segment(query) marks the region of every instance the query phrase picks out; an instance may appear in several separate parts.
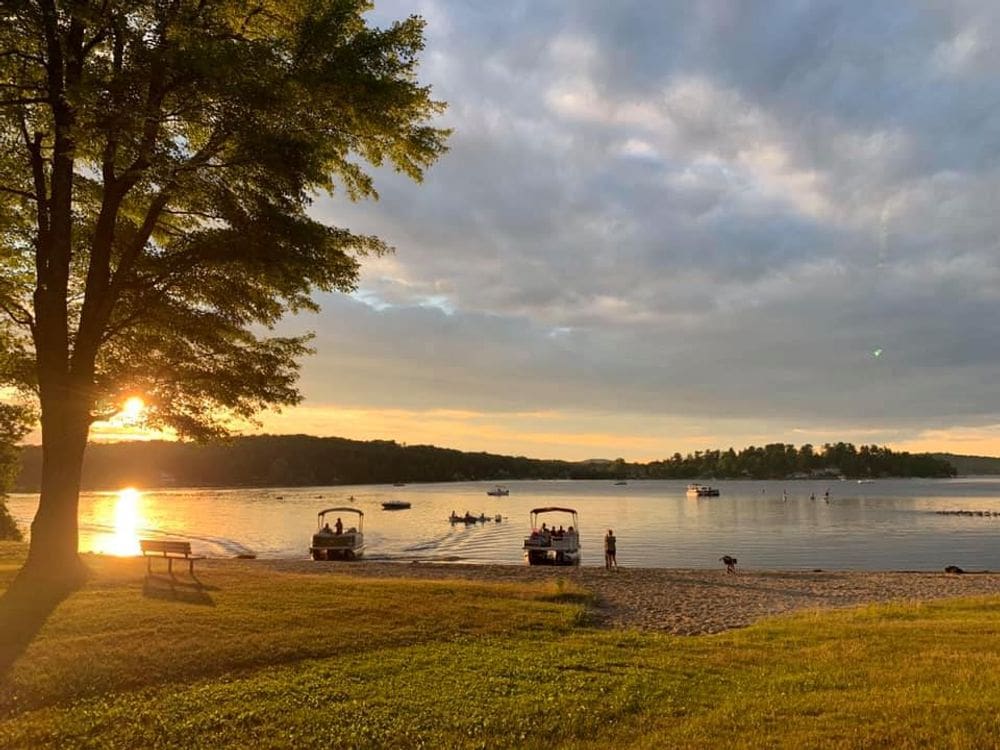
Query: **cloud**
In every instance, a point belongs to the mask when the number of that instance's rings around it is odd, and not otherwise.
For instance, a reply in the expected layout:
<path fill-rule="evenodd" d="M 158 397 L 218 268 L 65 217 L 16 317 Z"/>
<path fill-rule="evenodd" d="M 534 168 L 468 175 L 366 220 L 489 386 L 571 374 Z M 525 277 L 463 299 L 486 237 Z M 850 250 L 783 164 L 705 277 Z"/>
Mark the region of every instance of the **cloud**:
<path fill-rule="evenodd" d="M 788 5 L 672 2 L 452 3 L 380 2 L 375 18 L 383 22 L 417 10 L 428 18 L 428 43 L 421 75 L 451 107 L 441 122 L 455 129 L 451 150 L 418 187 L 385 169 L 378 172 L 379 204 L 321 199 L 314 210 L 330 222 L 381 235 L 398 248 L 396 256 L 367 262 L 356 298 L 328 297 L 320 317 L 288 321 L 289 328 L 314 327 L 319 354 L 305 365 L 303 385 L 308 398 L 390 408 L 596 412 L 702 421 L 724 441 L 729 418 L 756 420 L 779 431 L 795 421 L 816 430 L 942 430 L 941 436 L 997 422 L 1000 352 L 995 333 L 1000 317 L 1000 215 L 994 208 L 1000 185 L 1000 78 L 996 77 L 1000 15 L 992 2 L 857 4 L 815 1 Z"/>

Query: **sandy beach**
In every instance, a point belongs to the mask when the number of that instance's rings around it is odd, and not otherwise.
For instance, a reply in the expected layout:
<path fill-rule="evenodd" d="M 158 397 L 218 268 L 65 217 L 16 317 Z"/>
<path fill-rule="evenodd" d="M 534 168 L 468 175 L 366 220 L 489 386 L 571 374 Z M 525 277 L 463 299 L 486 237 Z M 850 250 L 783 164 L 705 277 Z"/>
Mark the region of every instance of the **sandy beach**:
<path fill-rule="evenodd" d="M 464 579 L 473 581 L 510 582 L 552 581 L 561 577 L 597 594 L 598 604 L 593 616 L 599 624 L 611 627 L 628 627 L 686 635 L 714 633 L 748 625 L 764 617 L 803 610 L 840 608 L 875 602 L 908 601 L 1000 594 L 1000 573 L 859 572 L 740 571 L 737 575 L 726 574 L 725 570 L 625 568 L 610 572 L 598 567 L 549 568 L 508 565 L 476 565 L 406 564 L 364 562 L 349 564 L 316 562 L 301 560 L 265 560 L 257 562 L 279 571 L 329 573 L 377 578 Z"/>

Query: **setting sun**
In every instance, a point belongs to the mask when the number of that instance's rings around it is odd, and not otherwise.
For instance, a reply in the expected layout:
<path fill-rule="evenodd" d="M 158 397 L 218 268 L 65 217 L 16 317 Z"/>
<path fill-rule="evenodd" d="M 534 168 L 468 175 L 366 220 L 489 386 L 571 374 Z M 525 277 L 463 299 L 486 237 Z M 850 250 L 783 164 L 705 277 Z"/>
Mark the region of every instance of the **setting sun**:
<path fill-rule="evenodd" d="M 123 405 L 120 413 L 123 418 L 127 420 L 132 421 L 139 419 L 145 407 L 145 403 L 141 397 L 133 396 L 127 399 Z"/>

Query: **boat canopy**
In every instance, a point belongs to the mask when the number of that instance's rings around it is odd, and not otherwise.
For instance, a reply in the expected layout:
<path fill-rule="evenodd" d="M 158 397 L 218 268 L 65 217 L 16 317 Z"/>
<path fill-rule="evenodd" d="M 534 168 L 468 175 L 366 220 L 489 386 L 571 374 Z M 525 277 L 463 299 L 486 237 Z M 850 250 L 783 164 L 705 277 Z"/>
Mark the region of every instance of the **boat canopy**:
<path fill-rule="evenodd" d="M 334 507 L 323 510 L 318 513 L 318 518 L 321 524 L 324 516 L 329 513 L 340 512 L 345 512 L 357 514 L 359 517 L 363 518 L 363 512 L 357 508 L 349 507 Z"/>
<path fill-rule="evenodd" d="M 573 514 L 577 513 L 574 509 L 559 507 L 542 507 L 531 510 L 530 513 L 534 514 L 538 514 L 550 512 L 563 512 Z"/>

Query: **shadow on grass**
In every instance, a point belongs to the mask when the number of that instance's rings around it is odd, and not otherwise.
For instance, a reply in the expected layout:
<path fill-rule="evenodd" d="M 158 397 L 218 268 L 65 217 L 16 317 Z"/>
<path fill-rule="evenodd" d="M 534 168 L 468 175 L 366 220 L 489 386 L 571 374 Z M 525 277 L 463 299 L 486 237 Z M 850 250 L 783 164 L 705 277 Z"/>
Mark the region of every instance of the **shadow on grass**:
<path fill-rule="evenodd" d="M 173 575 L 166 574 L 162 575 L 149 575 L 145 578 L 143 588 L 143 595 L 148 598 L 164 600 L 197 605 L 214 607 L 215 603 L 208 593 L 208 591 L 218 590 L 218 587 L 206 586 L 194 575 L 190 576 L 190 581 L 179 579 Z"/>
<path fill-rule="evenodd" d="M 82 576 L 73 582 L 57 581 L 42 578 L 22 570 L 0 598 L 0 680 L 4 677 L 18 657 L 25 651 L 57 606 L 83 584 Z"/>

